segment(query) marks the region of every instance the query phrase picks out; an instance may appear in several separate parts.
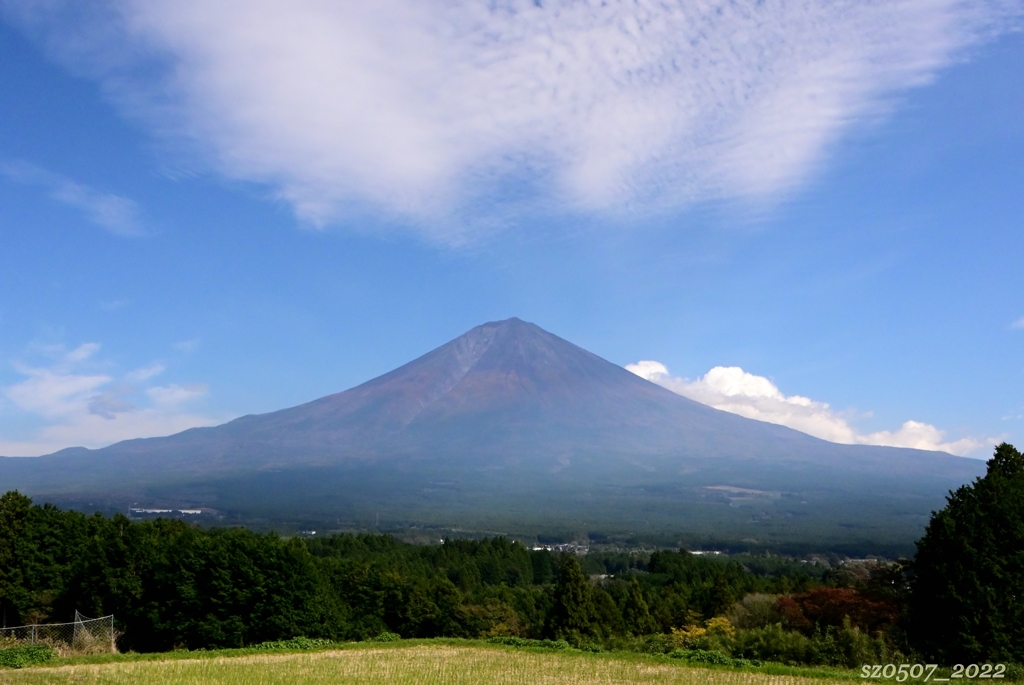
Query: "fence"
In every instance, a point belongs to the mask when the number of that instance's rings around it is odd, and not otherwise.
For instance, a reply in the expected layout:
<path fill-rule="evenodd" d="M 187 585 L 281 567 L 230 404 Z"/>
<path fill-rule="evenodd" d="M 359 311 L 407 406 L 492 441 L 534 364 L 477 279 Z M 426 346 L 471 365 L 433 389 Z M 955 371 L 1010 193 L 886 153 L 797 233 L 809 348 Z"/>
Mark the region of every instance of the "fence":
<path fill-rule="evenodd" d="M 74 621 L 69 623 L 49 624 L 36 624 L 21 626 L 0 628 L 0 648 L 4 648 L 29 644 L 49 644 L 60 654 L 90 654 L 116 652 L 115 642 L 117 635 L 114 628 L 113 615 L 91 619 L 83 616 L 76 611 Z"/>

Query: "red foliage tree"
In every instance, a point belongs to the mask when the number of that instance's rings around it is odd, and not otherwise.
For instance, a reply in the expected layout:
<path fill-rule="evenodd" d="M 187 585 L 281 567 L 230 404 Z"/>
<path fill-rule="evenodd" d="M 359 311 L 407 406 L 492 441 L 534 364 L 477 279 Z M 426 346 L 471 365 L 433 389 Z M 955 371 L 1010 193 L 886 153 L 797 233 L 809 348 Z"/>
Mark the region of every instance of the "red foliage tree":
<path fill-rule="evenodd" d="M 882 630 L 896 622 L 899 617 L 899 606 L 895 601 L 885 598 L 869 597 L 851 588 L 838 588 L 822 587 L 790 597 L 780 598 L 778 608 L 784 620 L 790 627 L 806 631 L 811 629 L 816 625 L 822 628 L 829 626 L 842 626 L 845 619 L 849 618 L 851 625 L 870 633 Z"/>

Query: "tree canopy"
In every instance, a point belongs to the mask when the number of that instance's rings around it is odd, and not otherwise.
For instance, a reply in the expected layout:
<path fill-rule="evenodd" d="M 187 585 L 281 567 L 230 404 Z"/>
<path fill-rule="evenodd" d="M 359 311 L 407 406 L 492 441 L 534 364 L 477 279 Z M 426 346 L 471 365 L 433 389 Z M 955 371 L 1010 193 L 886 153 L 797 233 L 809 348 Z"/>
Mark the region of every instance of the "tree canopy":
<path fill-rule="evenodd" d="M 560 637 L 588 641 L 668 632 L 694 615 L 706 620 L 721 612 L 725 602 L 749 592 L 778 592 L 812 588 L 817 582 L 796 563 L 788 575 L 754 574 L 739 564 L 695 556 L 683 551 L 661 551 L 651 555 L 601 554 L 582 556 L 532 549 L 506 538 L 445 540 L 443 545 L 409 545 L 386 535 L 344 534 L 307 539 L 256 533 L 242 528 L 203 529 L 175 519 L 133 521 L 120 514 L 110 518 L 37 505 L 16 491 L 0 496 L 0 605 L 5 625 L 70 621 L 76 610 L 91 616 L 115 614 L 122 648 L 151 652 L 179 647 L 233 647 L 298 636 L 364 640 L 386 631 L 409 637 L 483 637 L 507 635 L 534 638 Z"/>
<path fill-rule="evenodd" d="M 910 595 L 910 636 L 915 647 L 930 658 L 942 663 L 965 663 L 985 661 L 1024 661 L 1024 456 L 1011 445 L 1004 443 L 997 447 L 984 476 L 950 494 L 945 509 L 934 513 L 923 537 L 917 544 Z"/>

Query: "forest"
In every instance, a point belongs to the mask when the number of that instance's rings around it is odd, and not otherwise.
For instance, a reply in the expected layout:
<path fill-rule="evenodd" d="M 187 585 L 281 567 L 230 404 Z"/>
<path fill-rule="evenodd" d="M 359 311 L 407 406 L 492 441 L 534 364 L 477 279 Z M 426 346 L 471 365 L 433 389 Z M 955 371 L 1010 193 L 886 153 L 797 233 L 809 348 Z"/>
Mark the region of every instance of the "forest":
<path fill-rule="evenodd" d="M 178 520 L 132 521 L 123 516 L 86 515 L 36 503 L 13 490 L 0 497 L 0 601 L 4 626 L 68 621 L 76 610 L 88 616 L 115 615 L 120 649 L 140 652 L 246 646 L 298 637 L 367 641 L 382 635 L 564 641 L 580 648 L 718 654 L 724 658 L 845 666 L 896 661 L 912 654 L 923 659 L 1024 661 L 1022 650 L 1024 458 L 1008 444 L 997 449 L 986 476 L 950 495 L 948 507 L 934 515 L 913 559 L 877 565 L 859 573 L 774 557 L 711 557 L 666 549 L 646 554 L 566 554 L 531 548 L 502 537 L 479 540 L 449 539 L 438 545 L 411 545 L 385 535 L 342 534 L 317 538 L 285 538 L 240 528 L 204 529 Z"/>

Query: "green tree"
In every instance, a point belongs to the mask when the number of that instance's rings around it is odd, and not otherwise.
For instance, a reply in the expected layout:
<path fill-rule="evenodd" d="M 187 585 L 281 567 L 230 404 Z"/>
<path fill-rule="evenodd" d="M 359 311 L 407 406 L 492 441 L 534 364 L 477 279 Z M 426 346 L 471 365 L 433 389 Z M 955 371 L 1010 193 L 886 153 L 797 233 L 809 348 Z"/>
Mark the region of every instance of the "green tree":
<path fill-rule="evenodd" d="M 554 589 L 553 604 L 550 617 L 550 626 L 552 634 L 557 638 L 574 640 L 592 633 L 591 620 L 594 613 L 592 590 L 575 556 L 568 556 L 563 562 L 559 571 L 558 581 Z"/>
<path fill-rule="evenodd" d="M 650 614 L 648 605 L 644 598 L 640 587 L 636 579 L 631 579 L 622 612 L 624 624 L 629 632 L 635 635 L 643 635 L 653 633 L 657 631 L 656 623 Z"/>
<path fill-rule="evenodd" d="M 710 589 L 708 605 L 706 609 L 708 618 L 710 618 L 724 614 L 732 605 L 734 601 L 733 593 L 726 578 L 722 575 L 716 575 Z"/>
<path fill-rule="evenodd" d="M 984 476 L 950 494 L 945 508 L 933 515 L 923 538 L 918 542 L 911 584 L 908 637 L 913 645 L 929 658 L 946 664 L 985 661 L 1024 661 L 1024 455 L 1004 442 L 997 447 Z"/>
<path fill-rule="evenodd" d="M 31 506 L 31 500 L 17 491 L 9 491 L 0 498 L 0 611 L 4 626 L 20 623 L 20 613 L 29 602 L 22 565 L 20 551 Z"/>

